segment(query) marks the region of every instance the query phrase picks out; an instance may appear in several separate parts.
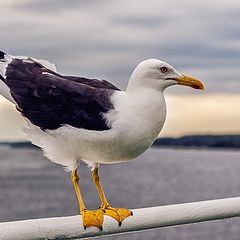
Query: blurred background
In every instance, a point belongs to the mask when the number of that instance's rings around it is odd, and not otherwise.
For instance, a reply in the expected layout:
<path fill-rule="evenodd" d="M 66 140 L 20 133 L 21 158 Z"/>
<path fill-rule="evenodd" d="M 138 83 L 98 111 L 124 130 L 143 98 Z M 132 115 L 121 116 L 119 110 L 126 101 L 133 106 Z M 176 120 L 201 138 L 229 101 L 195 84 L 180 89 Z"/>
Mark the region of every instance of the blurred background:
<path fill-rule="evenodd" d="M 240 2 L 235 0 L 209 1 L 172 0 L 166 1 L 151 0 L 145 1 L 130 0 L 126 1 L 114 0 L 110 1 L 52 0 L 10 0 L 6 1 L 0 0 L 0 49 L 13 55 L 24 55 L 48 60 L 56 65 L 59 72 L 66 75 L 75 75 L 109 80 L 120 88 L 125 89 L 129 78 L 136 65 L 144 59 L 157 58 L 168 62 L 183 74 L 198 77 L 205 85 L 205 92 L 183 87 L 173 87 L 166 90 L 166 97 L 168 112 L 166 123 L 160 137 L 174 138 L 189 135 L 205 135 L 228 136 L 228 144 L 240 134 L 240 113 L 239 109 L 240 95 L 239 65 L 240 61 Z M 167 148 L 160 144 L 149 150 L 135 162 L 102 167 L 103 183 L 108 196 L 115 206 L 134 208 L 236 196 L 240 195 L 239 183 L 240 155 L 238 148 L 208 148 L 209 144 L 202 144 L 205 148 L 177 148 L 170 143 Z M 21 130 L 24 123 L 12 104 L 0 97 L 0 160 L 0 221 L 7 221 L 41 217 L 74 215 L 78 213 L 77 204 L 69 176 L 62 168 L 50 162 L 42 156 L 41 151 L 26 144 L 14 144 L 25 139 Z M 218 239 L 239 239 L 240 231 L 238 219 L 169 228 L 142 233 L 113 237 L 119 239 L 191 239 L 203 240 Z M 80 167 L 83 187 L 89 207 L 96 208 L 99 204 L 96 192 L 90 181 L 90 172 L 83 163 Z"/>

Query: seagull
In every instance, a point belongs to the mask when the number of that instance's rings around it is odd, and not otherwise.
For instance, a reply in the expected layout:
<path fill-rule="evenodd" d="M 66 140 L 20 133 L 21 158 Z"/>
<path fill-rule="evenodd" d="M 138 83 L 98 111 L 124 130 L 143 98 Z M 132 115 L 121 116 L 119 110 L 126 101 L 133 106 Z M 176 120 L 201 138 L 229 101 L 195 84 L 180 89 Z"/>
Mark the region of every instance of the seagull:
<path fill-rule="evenodd" d="M 84 228 L 95 226 L 102 230 L 105 215 L 112 217 L 121 225 L 123 220 L 133 215 L 132 211 L 122 208 L 113 208 L 108 202 L 101 185 L 98 171 L 100 164 L 111 164 L 129 161 L 136 158 L 148 149 L 159 135 L 166 118 L 166 106 L 163 92 L 168 87 L 177 84 L 203 90 L 204 86 L 201 81 L 195 78 L 183 75 L 174 69 L 169 63 L 156 59 L 148 59 L 138 64 L 130 77 L 126 90 L 122 91 L 111 83 L 105 80 L 91 79 L 83 77 L 65 76 L 58 73 L 55 65 L 45 60 L 22 56 L 13 56 L 0 51 L 0 94 L 13 103 L 27 122 L 27 126 L 24 130 L 27 135 L 27 139 L 42 149 L 45 156 L 54 162 L 64 166 L 67 171 L 71 172 L 71 177 L 78 201 Z M 91 169 L 93 181 L 97 189 L 101 202 L 100 208 L 96 210 L 88 210 L 81 194 L 77 169 L 80 161 L 84 161 Z"/>

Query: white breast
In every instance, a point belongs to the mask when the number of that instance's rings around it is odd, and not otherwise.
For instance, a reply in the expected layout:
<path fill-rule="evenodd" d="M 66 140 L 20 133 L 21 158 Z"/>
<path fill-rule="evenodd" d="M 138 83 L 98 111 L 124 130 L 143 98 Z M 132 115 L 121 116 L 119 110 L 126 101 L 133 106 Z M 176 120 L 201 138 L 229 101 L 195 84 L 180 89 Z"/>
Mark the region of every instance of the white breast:
<path fill-rule="evenodd" d="M 147 89 L 143 92 L 136 92 L 129 94 L 125 92 L 121 92 L 117 93 L 113 96 L 113 100 L 115 107 L 115 109 L 106 114 L 105 117 L 112 125 L 112 130 L 117 132 L 118 146 L 116 146 L 117 157 L 128 160 L 136 157 L 143 153 L 146 149 L 150 147 L 159 134 L 162 128 L 166 118 L 166 107 L 164 98 L 163 94 L 157 91 L 151 89 Z"/>

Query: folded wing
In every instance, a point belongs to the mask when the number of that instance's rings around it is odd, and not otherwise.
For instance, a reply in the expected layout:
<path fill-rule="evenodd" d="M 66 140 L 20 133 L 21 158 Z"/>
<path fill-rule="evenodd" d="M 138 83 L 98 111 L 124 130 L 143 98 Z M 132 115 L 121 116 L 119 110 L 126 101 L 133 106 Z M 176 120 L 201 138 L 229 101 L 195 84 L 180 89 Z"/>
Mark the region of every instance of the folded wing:
<path fill-rule="evenodd" d="M 119 89 L 106 81 L 102 81 L 95 79 L 89 79 L 77 77 L 63 76 L 47 68 L 42 64 L 31 59 L 13 59 L 6 69 L 6 78 L 5 82 L 10 89 L 10 93 L 17 105 L 17 109 L 21 112 L 23 116 L 30 120 L 34 124 L 44 130 L 49 129 L 56 129 L 66 124 L 70 125 L 74 127 L 100 131 L 111 129 L 111 125 L 104 120 L 103 114 L 114 108 L 111 98 L 112 94 Z"/>

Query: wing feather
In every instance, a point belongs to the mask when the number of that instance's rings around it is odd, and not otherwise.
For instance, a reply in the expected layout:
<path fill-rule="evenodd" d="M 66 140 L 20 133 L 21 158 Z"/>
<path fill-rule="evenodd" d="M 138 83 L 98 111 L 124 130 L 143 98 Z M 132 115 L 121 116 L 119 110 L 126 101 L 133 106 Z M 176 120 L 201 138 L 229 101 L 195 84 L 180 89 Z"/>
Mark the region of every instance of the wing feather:
<path fill-rule="evenodd" d="M 49 129 L 56 129 L 66 124 L 79 128 L 102 131 L 110 129 L 109 123 L 106 123 L 102 115 L 114 108 L 110 98 L 114 91 L 119 90 L 111 84 L 104 81 L 95 80 L 91 82 L 92 81 L 85 78 L 73 77 L 64 77 L 46 68 L 40 64 L 35 62 L 27 62 L 21 59 L 14 59 L 8 66 L 6 72 L 6 83 L 10 89 L 10 93 L 17 104 L 17 109 L 34 124 L 38 126 L 44 130 Z"/>

